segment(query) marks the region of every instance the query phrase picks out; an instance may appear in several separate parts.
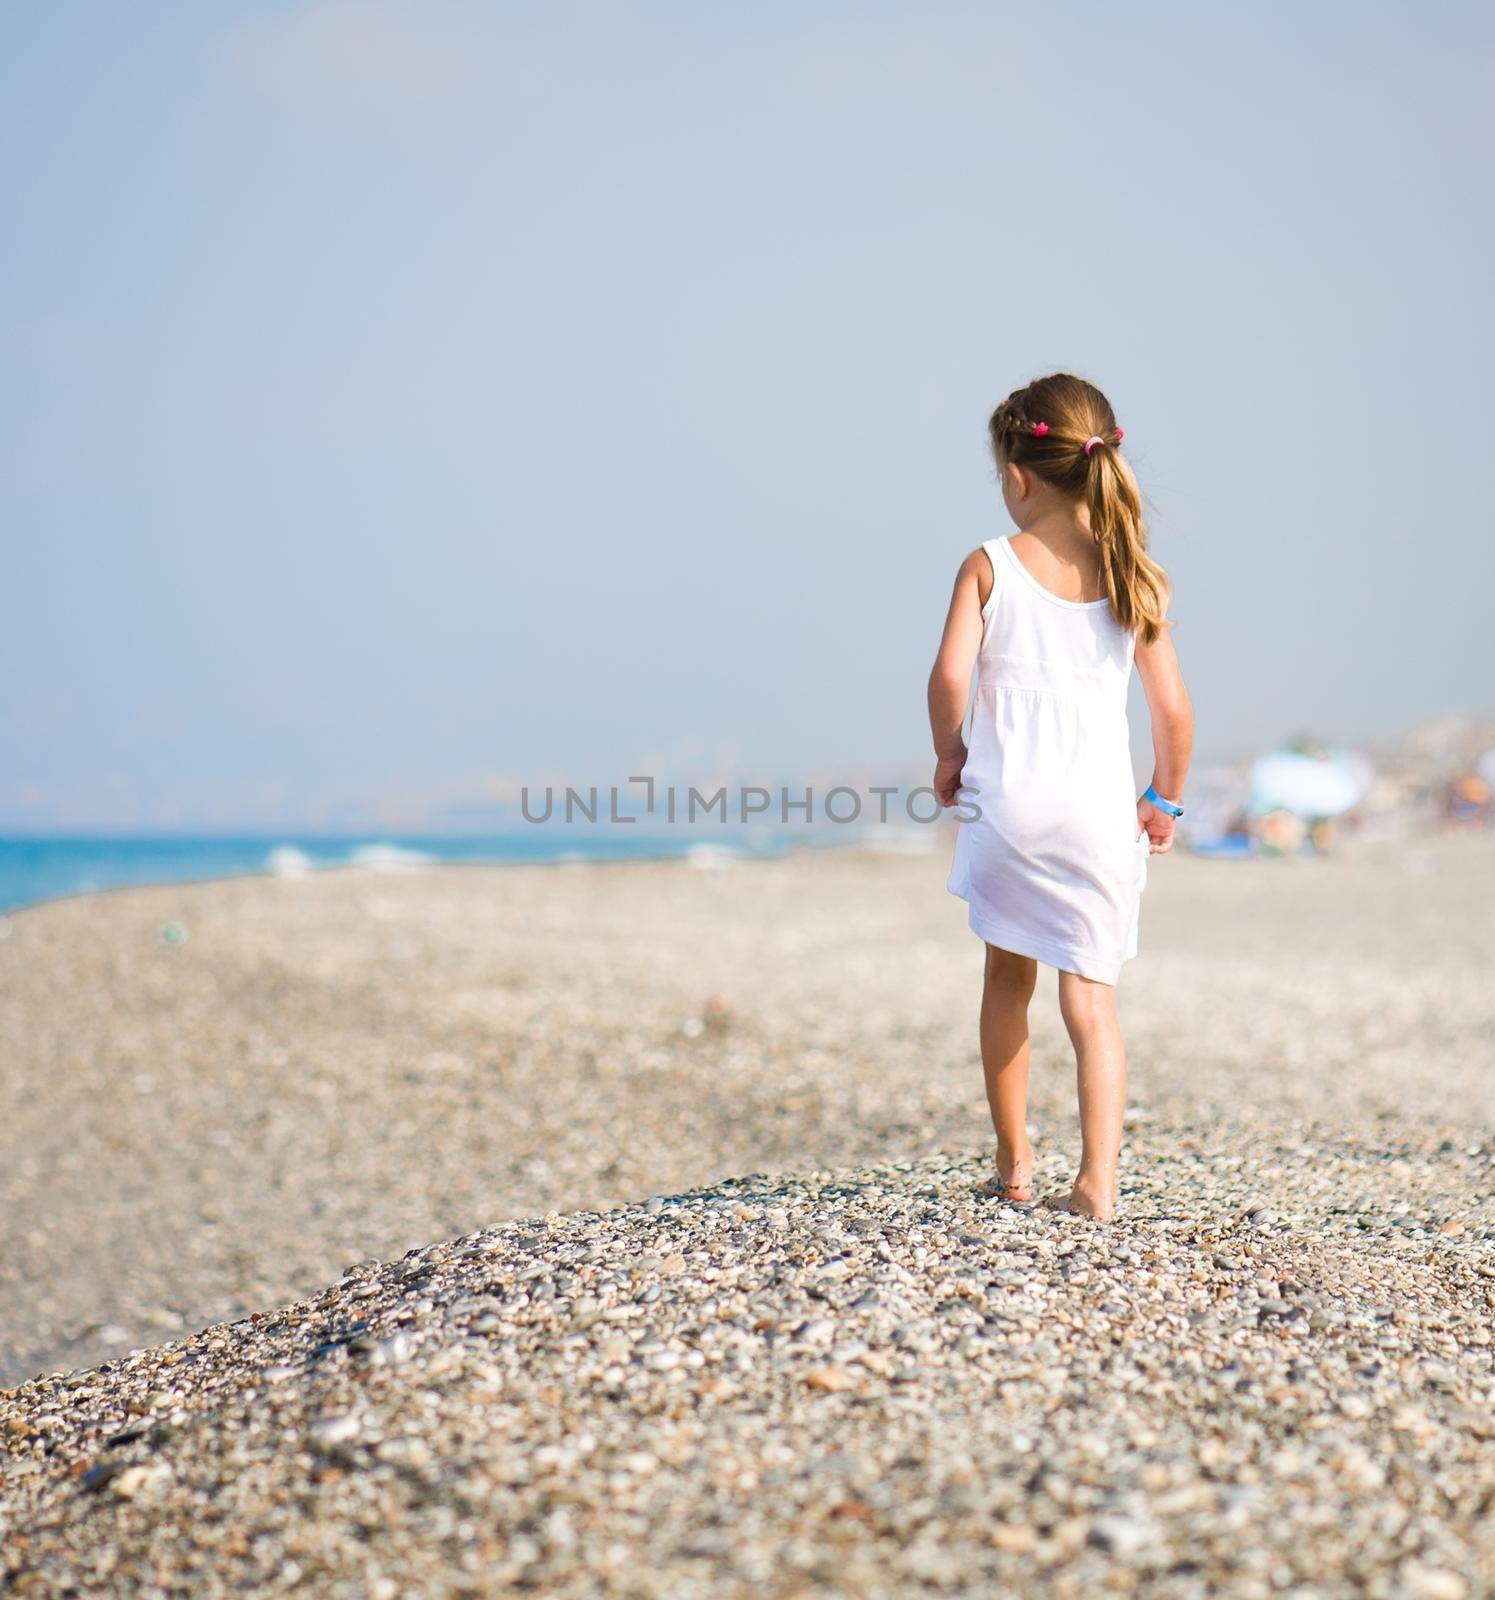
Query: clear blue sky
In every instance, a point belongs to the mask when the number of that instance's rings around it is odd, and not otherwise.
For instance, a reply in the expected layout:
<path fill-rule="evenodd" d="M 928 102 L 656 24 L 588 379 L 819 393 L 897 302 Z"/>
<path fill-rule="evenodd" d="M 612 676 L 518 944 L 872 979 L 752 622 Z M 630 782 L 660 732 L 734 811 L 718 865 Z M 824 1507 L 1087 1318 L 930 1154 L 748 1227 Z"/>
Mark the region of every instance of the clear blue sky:
<path fill-rule="evenodd" d="M 17 0 L 0 12 L 0 523 L 4 539 L 0 826 L 289 824 L 432 814 L 505 778 L 610 777 L 715 759 L 765 773 L 923 759 L 923 685 L 955 567 L 967 549 L 1006 529 L 984 446 L 985 415 L 1019 381 L 1059 366 L 1085 372 L 1111 392 L 1155 514 L 1154 548 L 1178 580 L 1178 646 L 1196 697 L 1204 756 L 1243 754 L 1301 729 L 1358 740 L 1444 710 L 1491 705 L 1492 539 L 1495 12 L 1475 5 L 482 5 L 433 0 L 240 4 Z"/>

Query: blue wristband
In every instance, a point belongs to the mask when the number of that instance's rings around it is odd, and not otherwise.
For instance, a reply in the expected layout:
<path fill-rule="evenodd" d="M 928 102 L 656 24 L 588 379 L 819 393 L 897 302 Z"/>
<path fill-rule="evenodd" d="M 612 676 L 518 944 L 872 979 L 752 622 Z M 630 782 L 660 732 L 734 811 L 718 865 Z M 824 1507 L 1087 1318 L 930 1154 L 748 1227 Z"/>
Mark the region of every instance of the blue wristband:
<path fill-rule="evenodd" d="M 1153 787 L 1149 785 L 1142 798 L 1166 814 L 1174 818 L 1181 817 L 1184 813 L 1184 807 L 1160 796 Z"/>

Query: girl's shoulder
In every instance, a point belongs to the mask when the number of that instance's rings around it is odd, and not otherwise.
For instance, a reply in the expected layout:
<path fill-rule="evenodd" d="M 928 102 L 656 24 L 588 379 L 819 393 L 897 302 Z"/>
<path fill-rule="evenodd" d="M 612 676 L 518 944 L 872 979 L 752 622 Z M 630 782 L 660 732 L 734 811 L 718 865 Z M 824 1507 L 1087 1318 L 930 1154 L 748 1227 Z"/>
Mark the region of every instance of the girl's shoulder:
<path fill-rule="evenodd" d="M 974 583 L 980 608 L 984 612 L 989 602 L 995 586 L 995 546 L 1000 540 L 990 540 L 972 550 L 964 559 L 957 575 L 957 587 Z"/>

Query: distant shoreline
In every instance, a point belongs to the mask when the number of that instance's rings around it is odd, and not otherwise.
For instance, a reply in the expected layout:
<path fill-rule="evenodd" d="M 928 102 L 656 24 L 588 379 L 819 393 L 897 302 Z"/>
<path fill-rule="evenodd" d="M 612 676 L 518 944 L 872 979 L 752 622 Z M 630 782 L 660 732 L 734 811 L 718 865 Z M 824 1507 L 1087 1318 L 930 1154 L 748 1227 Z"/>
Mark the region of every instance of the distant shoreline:
<path fill-rule="evenodd" d="M 537 833 L 530 848 L 527 835 L 309 834 L 273 835 L 65 834 L 0 836 L 0 919 L 43 905 L 129 889 L 207 884 L 268 877 L 292 880 L 351 870 L 391 876 L 433 868 L 597 865 L 683 861 L 705 866 L 718 861 L 775 860 L 794 850 L 864 848 L 876 853 L 918 853 L 939 848 L 942 833 L 926 847 L 912 829 L 899 828 L 882 844 L 865 828 L 849 833 L 824 829 L 745 838 L 740 832 L 720 838 L 651 834 L 606 841 L 593 832 L 572 839 Z M 17 857 L 50 851 L 60 859 L 41 868 L 41 892 L 25 892 L 26 874 L 16 868 Z M 64 881 L 81 872 L 93 872 L 110 881 Z"/>

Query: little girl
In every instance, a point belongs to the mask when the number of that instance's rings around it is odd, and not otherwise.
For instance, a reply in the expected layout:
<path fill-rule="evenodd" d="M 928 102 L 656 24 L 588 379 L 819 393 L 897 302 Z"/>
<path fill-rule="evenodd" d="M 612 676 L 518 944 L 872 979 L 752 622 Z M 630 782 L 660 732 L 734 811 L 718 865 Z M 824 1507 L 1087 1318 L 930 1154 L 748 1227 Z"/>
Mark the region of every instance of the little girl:
<path fill-rule="evenodd" d="M 1104 394 L 1083 379 L 1061 373 L 1035 381 L 1000 404 L 988 423 L 1005 506 L 1018 531 L 973 551 L 961 565 L 928 693 L 937 763 L 933 784 L 946 807 L 960 803 L 960 824 L 949 888 L 968 901 L 970 926 L 986 943 L 980 1038 L 987 1095 L 997 1140 L 996 1173 L 983 1192 L 1023 1203 L 1032 1199 L 1033 1157 L 1025 1123 L 1029 1046 L 1027 1013 L 1039 960 L 1058 968 L 1061 1013 L 1076 1053 L 1083 1157 L 1071 1193 L 1045 1204 L 1105 1221 L 1114 1214 L 1127 1071 L 1114 990 L 1123 962 L 1135 954 L 1138 912 L 1149 856 L 1170 850 L 1192 744 L 1192 710 L 1168 633 L 1169 580 L 1147 553 L 1138 484 L 1120 450 L 1123 433 Z M 1126 712 L 1127 684 L 1134 659 L 1147 695 L 1155 759 L 1151 784 L 1135 799 Z M 962 735 L 973 665 L 978 665 L 969 750 Z"/>

